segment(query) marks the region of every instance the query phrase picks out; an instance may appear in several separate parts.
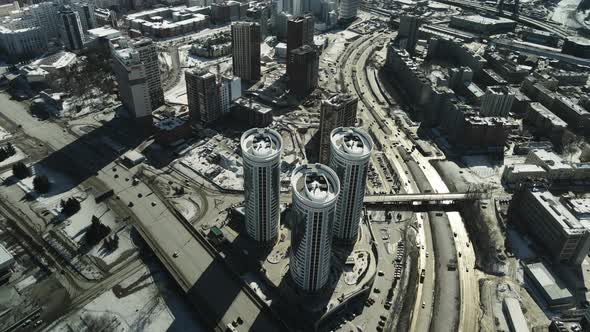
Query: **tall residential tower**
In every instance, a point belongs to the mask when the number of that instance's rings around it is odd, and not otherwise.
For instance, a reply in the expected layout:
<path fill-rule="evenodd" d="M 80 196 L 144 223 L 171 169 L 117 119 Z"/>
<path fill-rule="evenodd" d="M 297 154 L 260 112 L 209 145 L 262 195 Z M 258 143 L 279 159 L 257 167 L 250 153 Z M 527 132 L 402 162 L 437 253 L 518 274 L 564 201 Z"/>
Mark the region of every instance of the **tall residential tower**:
<path fill-rule="evenodd" d="M 341 186 L 341 190 L 336 207 L 336 214 L 334 222 L 333 233 L 335 240 L 346 243 L 355 243 L 358 233 L 358 227 L 361 217 L 367 176 L 371 153 L 373 148 L 373 142 L 370 135 L 362 129 L 358 128 L 341 127 L 334 129 L 331 133 L 331 137 L 330 160 L 329 165 L 337 174 L 340 180 Z"/>
<path fill-rule="evenodd" d="M 151 126 L 151 112 L 160 106 L 164 103 L 163 92 L 161 85 L 157 54 L 154 43 L 149 39 L 145 38 L 137 40 L 132 40 L 122 39 L 114 41 L 112 45 L 112 56 L 113 60 L 112 65 L 118 84 L 120 98 L 123 104 L 133 115 L 137 119 L 139 119 L 147 125 Z"/>
<path fill-rule="evenodd" d="M 232 54 L 233 74 L 239 77 L 243 80 L 250 81 L 257 81 L 261 78 L 260 67 L 260 47 L 261 39 L 260 24 L 249 22 L 238 22 L 231 25 L 232 45 Z"/>
<path fill-rule="evenodd" d="M 220 96 L 216 76 L 207 69 L 191 69 L 185 72 L 185 78 L 186 84 L 188 105 L 190 117 L 192 123 L 201 122 L 208 124 L 216 120 L 221 116 L 220 103 Z"/>
<path fill-rule="evenodd" d="M 294 169 L 291 180 L 293 210 L 290 271 L 291 277 L 297 286 L 304 291 L 312 293 L 321 290 L 327 283 L 330 271 L 332 228 L 336 203 L 340 189 L 338 177 L 332 169 L 322 164 L 302 165 Z"/>
<path fill-rule="evenodd" d="M 82 26 L 78 12 L 73 10 L 69 6 L 65 6 L 59 13 L 61 20 L 61 31 L 60 33 L 62 41 L 68 50 L 78 50 L 83 49 L 84 45 L 84 35 Z"/>
<path fill-rule="evenodd" d="M 280 195 L 280 158 L 282 147 L 282 139 L 280 134 L 274 130 L 268 129 L 253 128 L 244 132 L 241 138 L 241 146 L 244 168 L 244 179 L 246 218 L 246 231 L 251 238 L 263 244 L 272 244 L 277 237 L 279 228 L 279 217 L 280 211 L 279 207 Z"/>
<path fill-rule="evenodd" d="M 305 45 L 313 46 L 314 28 L 314 19 L 312 15 L 306 14 L 307 15 L 293 17 L 287 21 L 287 56 L 289 56 L 291 50 L 293 50 Z"/>
<path fill-rule="evenodd" d="M 288 55 L 287 70 L 288 78 L 289 76 L 288 86 L 291 92 L 300 97 L 305 95 L 314 90 L 318 85 L 319 57 L 318 52 L 312 47 L 308 45 L 304 45 L 292 50 Z"/>

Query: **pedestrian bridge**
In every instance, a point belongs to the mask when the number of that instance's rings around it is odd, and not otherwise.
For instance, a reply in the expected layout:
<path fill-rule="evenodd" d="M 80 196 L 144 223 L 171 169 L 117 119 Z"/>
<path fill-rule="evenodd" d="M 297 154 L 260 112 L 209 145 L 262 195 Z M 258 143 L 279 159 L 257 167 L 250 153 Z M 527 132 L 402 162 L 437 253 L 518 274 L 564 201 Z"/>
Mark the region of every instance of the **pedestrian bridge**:
<path fill-rule="evenodd" d="M 472 201 L 482 199 L 487 194 L 476 192 L 463 192 L 459 193 L 427 193 L 382 195 L 365 195 L 364 201 L 365 205 L 452 205 L 459 201 Z"/>

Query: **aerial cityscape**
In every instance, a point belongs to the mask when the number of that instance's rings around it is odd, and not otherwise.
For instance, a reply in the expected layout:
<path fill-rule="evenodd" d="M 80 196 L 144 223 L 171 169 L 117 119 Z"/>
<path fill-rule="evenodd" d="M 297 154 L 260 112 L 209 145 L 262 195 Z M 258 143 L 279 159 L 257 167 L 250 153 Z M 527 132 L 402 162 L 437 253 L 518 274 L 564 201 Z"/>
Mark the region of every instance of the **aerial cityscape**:
<path fill-rule="evenodd" d="M 255 331 L 578 332 L 590 330 L 590 0 L 0 0 L 0 332 Z"/>

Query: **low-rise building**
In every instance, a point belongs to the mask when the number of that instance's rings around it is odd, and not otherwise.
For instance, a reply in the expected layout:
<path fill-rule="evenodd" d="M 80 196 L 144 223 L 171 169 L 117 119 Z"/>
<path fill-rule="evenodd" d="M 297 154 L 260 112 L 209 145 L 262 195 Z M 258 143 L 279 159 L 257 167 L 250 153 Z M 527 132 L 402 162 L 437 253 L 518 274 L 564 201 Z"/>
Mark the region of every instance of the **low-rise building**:
<path fill-rule="evenodd" d="M 553 141 L 556 142 L 560 141 L 568 124 L 540 103 L 536 102 L 530 103 L 524 120 L 525 124 L 529 125 L 533 128 L 533 132 L 538 135 L 549 138 Z"/>
<path fill-rule="evenodd" d="M 503 299 L 503 311 L 509 326 L 511 332 L 529 332 L 527 321 L 523 313 L 522 309 L 518 300 L 514 298 L 507 298 L 509 297 Z"/>
<path fill-rule="evenodd" d="M 524 41 L 535 43 L 552 47 L 556 47 L 559 41 L 559 36 L 554 33 L 546 31 L 526 27 L 522 29 L 522 37 Z"/>
<path fill-rule="evenodd" d="M 8 251 L 4 246 L 0 245 L 0 280 L 2 280 L 9 277 L 11 273 L 11 268 L 14 263 L 14 257 Z"/>
<path fill-rule="evenodd" d="M 153 116 L 154 136 L 156 141 L 161 144 L 167 145 L 179 140 L 190 136 L 191 132 L 191 128 L 189 118 L 187 112 L 176 112 L 176 110 L 169 107 L 169 106 L 164 105 L 153 111 Z"/>
<path fill-rule="evenodd" d="M 582 37 L 574 36 L 568 36 L 564 42 L 562 49 L 562 53 L 571 55 L 583 58 L 590 59 L 590 39 Z"/>
<path fill-rule="evenodd" d="M 551 110 L 562 119 L 567 122 L 569 127 L 576 130 L 586 133 L 590 132 L 590 112 L 589 112 L 569 98 L 561 95 L 558 95 L 553 103 Z"/>
<path fill-rule="evenodd" d="M 508 186 L 512 186 L 524 181 L 534 179 L 543 179 L 547 177 L 547 172 L 541 167 L 537 165 L 527 164 L 515 164 L 513 165 L 509 165 L 504 168 L 501 179 L 503 184 Z"/>
<path fill-rule="evenodd" d="M 450 27 L 473 32 L 485 35 L 489 35 L 514 31 L 516 27 L 517 23 L 512 20 L 500 17 L 494 18 L 477 15 L 470 15 L 466 16 L 452 16 L 451 18 Z"/>
<path fill-rule="evenodd" d="M 535 263 L 523 264 L 525 275 L 539 292 L 550 308 L 555 309 L 566 309 L 574 306 L 574 298 L 571 292 L 569 291 L 564 282 L 559 279 L 551 273 L 547 266 L 542 262 L 537 262 Z"/>
<path fill-rule="evenodd" d="M 564 162 L 562 157 L 553 152 L 542 150 L 532 150 L 527 156 L 525 162 L 528 164 L 532 164 L 537 165 L 543 168 L 547 173 L 549 179 L 555 181 L 569 181 L 572 177 L 573 172 L 573 168 L 568 164 Z"/>
<path fill-rule="evenodd" d="M 124 19 L 129 28 L 144 35 L 159 38 L 163 38 L 177 36 L 202 30 L 209 26 L 209 18 L 206 14 L 209 9 L 200 7 L 182 7 L 171 7 L 157 8 L 152 10 L 140 12 L 128 15 Z"/>

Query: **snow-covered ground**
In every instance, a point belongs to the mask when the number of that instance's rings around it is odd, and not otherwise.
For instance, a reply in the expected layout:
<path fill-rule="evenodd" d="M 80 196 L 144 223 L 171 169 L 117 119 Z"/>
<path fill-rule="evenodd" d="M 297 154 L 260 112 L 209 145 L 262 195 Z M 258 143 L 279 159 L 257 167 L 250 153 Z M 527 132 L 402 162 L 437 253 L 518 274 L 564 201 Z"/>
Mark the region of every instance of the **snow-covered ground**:
<path fill-rule="evenodd" d="M 184 70 L 182 74 L 181 74 L 179 82 L 173 87 L 169 90 L 165 92 L 165 100 L 171 103 L 184 105 L 188 105 L 187 93 L 186 86 Z"/>
<path fill-rule="evenodd" d="M 119 236 L 119 244 L 117 249 L 113 251 L 109 251 L 105 246 L 100 244 L 96 246 L 90 251 L 90 255 L 102 260 L 105 264 L 110 265 L 114 263 L 119 259 L 131 254 L 136 250 L 136 248 L 131 238 L 130 227 L 127 227 L 120 230 L 116 234 Z M 111 233 L 111 236 L 115 234 L 115 233 Z"/>
<path fill-rule="evenodd" d="M 12 156 L 0 162 L 0 168 L 7 166 L 22 160 L 26 158 L 27 156 L 24 152 L 17 147 L 15 147 L 16 153 Z"/>
<path fill-rule="evenodd" d="M 115 215 L 106 204 L 102 203 L 97 204 L 93 195 L 88 195 L 81 203 L 81 210 L 62 223 L 65 233 L 74 241 L 79 242 L 82 238 L 86 230 L 91 224 L 92 216 L 95 216 L 99 218 L 102 224 L 109 226 L 112 230 L 115 226 Z"/>
<path fill-rule="evenodd" d="M 197 203 L 195 203 L 192 199 L 180 198 L 175 198 L 171 200 L 177 210 L 182 214 L 185 219 L 190 221 L 191 220 L 196 216 L 198 211 L 199 211 L 199 207 Z"/>
<path fill-rule="evenodd" d="M 143 268 L 116 286 L 102 294 L 77 312 L 65 318 L 56 324 L 49 327 L 51 331 L 60 332 L 85 331 L 87 322 L 103 318 L 106 326 L 103 326 L 102 330 L 115 332 L 132 331 L 189 331 L 200 332 L 205 330 L 194 318 L 194 314 L 191 309 L 172 286 L 170 280 L 162 273 L 157 273 L 154 278 L 148 268 Z"/>
<path fill-rule="evenodd" d="M 581 0 L 561 0 L 555 8 L 553 13 L 551 17 L 551 20 L 562 24 L 571 28 L 581 28 L 582 26 L 576 17 L 577 13 L 577 8 Z"/>
<path fill-rule="evenodd" d="M 8 131 L 1 127 L 0 128 L 0 141 L 6 140 L 12 136 Z"/>
<path fill-rule="evenodd" d="M 43 166 L 36 164 L 30 167 L 32 175 L 29 177 L 18 181 L 16 184 L 25 194 L 34 192 L 33 180 L 36 175 L 46 175 L 49 179 L 51 186 L 49 192 L 40 195 L 35 199 L 37 203 L 43 203 L 48 205 L 48 206 L 57 201 L 58 203 L 61 198 L 70 196 L 73 194 L 68 194 L 67 189 L 72 187 L 71 179 L 65 174 Z M 0 182 L 12 177 L 12 170 L 8 170 L 0 175 Z"/>
<path fill-rule="evenodd" d="M 193 149 L 180 159 L 181 164 L 189 168 L 195 172 L 210 179 L 217 184 L 228 189 L 243 190 L 243 170 L 241 157 L 234 152 L 229 141 L 224 139 L 222 140 L 220 136 L 216 136 L 207 143 Z"/>

